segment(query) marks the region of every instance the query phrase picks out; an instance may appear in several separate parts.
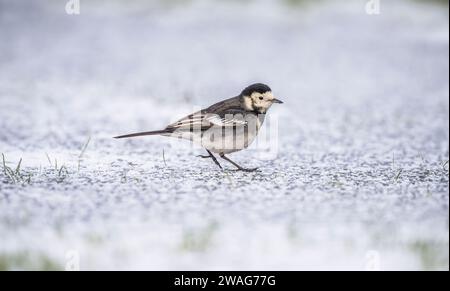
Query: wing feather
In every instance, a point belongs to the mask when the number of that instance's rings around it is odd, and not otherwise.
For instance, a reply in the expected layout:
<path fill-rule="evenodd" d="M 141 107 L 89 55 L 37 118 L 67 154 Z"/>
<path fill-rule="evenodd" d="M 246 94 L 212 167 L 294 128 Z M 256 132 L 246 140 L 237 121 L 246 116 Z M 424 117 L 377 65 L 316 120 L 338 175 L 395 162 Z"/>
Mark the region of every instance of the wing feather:
<path fill-rule="evenodd" d="M 247 125 L 247 121 L 244 118 L 242 114 L 235 114 L 231 113 L 225 114 L 221 116 L 217 114 L 209 113 L 198 113 L 187 116 L 178 121 L 171 124 L 167 127 L 168 129 L 179 130 L 204 130 L 208 129 L 213 126 L 227 127 L 230 126 L 242 126 Z"/>

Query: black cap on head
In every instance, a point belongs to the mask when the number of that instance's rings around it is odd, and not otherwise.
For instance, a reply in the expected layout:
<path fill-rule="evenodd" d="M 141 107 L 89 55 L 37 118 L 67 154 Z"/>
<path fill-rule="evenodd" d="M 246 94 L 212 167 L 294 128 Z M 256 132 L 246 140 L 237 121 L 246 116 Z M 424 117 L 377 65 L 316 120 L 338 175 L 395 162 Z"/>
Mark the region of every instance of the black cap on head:
<path fill-rule="evenodd" d="M 250 96 L 252 93 L 257 92 L 262 94 L 263 93 L 270 92 L 271 90 L 272 89 L 268 86 L 264 84 L 260 83 L 256 83 L 249 86 L 244 89 L 241 94 L 244 96 Z"/>

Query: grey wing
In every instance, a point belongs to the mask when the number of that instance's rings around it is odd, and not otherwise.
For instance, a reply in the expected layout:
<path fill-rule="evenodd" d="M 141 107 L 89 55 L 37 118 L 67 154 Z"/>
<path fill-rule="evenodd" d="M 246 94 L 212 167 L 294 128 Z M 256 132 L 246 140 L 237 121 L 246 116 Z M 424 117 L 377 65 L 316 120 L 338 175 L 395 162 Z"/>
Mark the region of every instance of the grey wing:
<path fill-rule="evenodd" d="M 169 125 L 166 129 L 173 131 L 204 131 L 209 129 L 214 126 L 226 127 L 233 126 L 246 125 L 247 123 L 241 111 L 233 110 L 226 110 L 220 114 L 208 112 L 203 110 L 187 116 Z"/>
<path fill-rule="evenodd" d="M 234 97 L 229 99 L 219 102 L 203 110 L 196 112 L 181 119 L 169 125 L 166 129 L 173 131 L 186 131 L 207 130 L 213 126 L 228 126 L 245 125 L 246 123 L 243 117 L 243 112 L 240 107 L 240 97 Z"/>
<path fill-rule="evenodd" d="M 211 127 L 211 124 L 205 119 L 206 115 L 206 114 L 203 110 L 189 115 L 173 123 L 168 125 L 166 129 L 170 130 L 171 131 L 191 131 L 192 129 L 196 129 L 205 130 L 210 127 Z"/>

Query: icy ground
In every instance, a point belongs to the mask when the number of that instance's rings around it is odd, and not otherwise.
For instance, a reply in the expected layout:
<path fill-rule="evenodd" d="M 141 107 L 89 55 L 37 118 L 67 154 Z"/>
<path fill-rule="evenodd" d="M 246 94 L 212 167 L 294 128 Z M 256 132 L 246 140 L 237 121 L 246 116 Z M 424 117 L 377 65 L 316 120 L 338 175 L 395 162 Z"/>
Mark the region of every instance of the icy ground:
<path fill-rule="evenodd" d="M 0 269 L 62 269 L 79 265 L 81 269 L 383 269 L 449 269 L 449 69 L 448 6 L 438 1 L 381 1 L 381 15 L 368 16 L 364 11 L 365 1 L 87 1 L 81 0 L 81 15 L 71 17 L 64 12 L 64 1 L 0 1 L 0 152 L 5 154 L 6 165 L 0 165 Z M 261 167 L 258 173 L 233 172 L 230 166 L 222 173 L 212 162 L 194 157 L 204 152 L 184 142 L 157 137 L 120 141 L 110 138 L 118 134 L 158 129 L 195 109 L 238 94 L 244 86 L 257 81 L 268 83 L 285 103 L 270 110 L 272 124 L 278 124 L 277 156 L 268 156 L 256 147 L 230 156 L 243 165 Z"/>

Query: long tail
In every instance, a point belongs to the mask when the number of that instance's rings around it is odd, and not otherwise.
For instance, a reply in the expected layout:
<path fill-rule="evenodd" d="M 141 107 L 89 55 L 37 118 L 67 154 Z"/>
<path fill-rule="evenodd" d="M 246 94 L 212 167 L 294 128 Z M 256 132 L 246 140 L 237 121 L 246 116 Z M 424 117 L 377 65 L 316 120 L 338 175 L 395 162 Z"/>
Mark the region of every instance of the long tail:
<path fill-rule="evenodd" d="M 142 136 L 159 135 L 167 133 L 170 133 L 171 131 L 167 129 L 163 129 L 165 130 L 151 131 L 147 132 L 143 132 L 131 134 L 114 137 L 114 138 L 118 139 L 127 138 L 138 137 Z"/>

